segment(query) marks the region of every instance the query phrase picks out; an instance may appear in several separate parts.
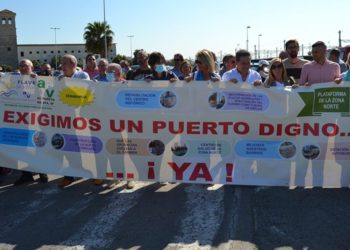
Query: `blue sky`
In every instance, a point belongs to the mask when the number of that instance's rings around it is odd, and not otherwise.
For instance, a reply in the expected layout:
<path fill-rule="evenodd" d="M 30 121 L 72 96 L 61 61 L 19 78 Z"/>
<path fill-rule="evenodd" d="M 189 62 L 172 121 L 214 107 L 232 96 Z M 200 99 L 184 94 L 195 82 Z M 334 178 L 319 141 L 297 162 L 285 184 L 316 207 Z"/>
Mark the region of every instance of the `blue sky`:
<path fill-rule="evenodd" d="M 250 52 L 258 42 L 258 35 L 262 34 L 260 39 L 261 49 L 280 50 L 283 45 L 283 40 L 296 37 L 303 45 L 308 46 L 318 40 L 323 40 L 329 45 L 338 45 L 338 30 L 342 30 L 342 39 L 350 39 L 349 13 L 350 7 L 350 0 L 327 1 L 323 0 L 313 1 L 296 0 L 292 1 L 270 0 L 260 1 L 256 0 L 246 1 L 220 0 L 149 0 L 145 1 L 127 0 L 122 1 L 114 0 L 106 0 L 106 18 L 115 34 L 114 38 L 117 43 L 117 50 L 119 54 L 130 55 L 130 39 L 126 36 L 133 35 L 133 49 L 142 48 L 149 52 L 156 51 L 162 52 L 166 58 L 170 58 L 177 52 L 184 54 L 186 58 L 193 57 L 199 49 L 208 48 L 219 54 L 233 53 L 237 48 L 246 48 L 246 26 L 252 26 L 249 30 Z M 54 43 L 54 31 L 49 27 L 60 27 L 57 36 L 57 43 L 83 43 L 84 27 L 90 22 L 103 21 L 103 0 L 71 0 L 49 1 L 37 0 L 33 1 L 15 0 L 1 0 L 0 9 L 8 9 L 17 13 L 16 21 L 18 40 L 18 44 L 47 43 Z"/>

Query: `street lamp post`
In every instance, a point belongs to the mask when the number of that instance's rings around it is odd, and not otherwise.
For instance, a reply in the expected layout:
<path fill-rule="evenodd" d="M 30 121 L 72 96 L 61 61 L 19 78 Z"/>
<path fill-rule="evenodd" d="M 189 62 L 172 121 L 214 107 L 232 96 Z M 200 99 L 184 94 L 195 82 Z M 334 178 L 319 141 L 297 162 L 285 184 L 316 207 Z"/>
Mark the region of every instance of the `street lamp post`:
<path fill-rule="evenodd" d="M 57 70 L 57 44 L 56 35 L 56 31 L 60 29 L 61 28 L 55 27 L 51 27 L 52 30 L 54 30 L 55 44 L 55 70 Z"/>
<path fill-rule="evenodd" d="M 260 49 L 261 51 L 260 46 L 260 38 L 262 35 L 263 34 L 259 34 L 258 37 L 258 59 L 262 58 L 260 56 Z"/>
<path fill-rule="evenodd" d="M 104 43 L 105 53 L 105 57 L 108 61 L 108 56 L 107 41 L 107 31 L 106 33 L 107 25 L 106 21 L 105 8 L 105 0 L 103 0 L 103 6 L 104 22 Z"/>
<path fill-rule="evenodd" d="M 134 36 L 135 35 L 131 35 L 127 36 L 130 38 L 130 47 L 131 55 L 131 59 L 133 57 L 132 46 L 132 40 Z"/>
<path fill-rule="evenodd" d="M 254 53 L 255 59 L 259 59 L 256 57 L 258 57 L 257 52 L 257 47 L 255 43 L 254 48 Z"/>
<path fill-rule="evenodd" d="M 252 26 L 247 26 L 246 29 L 246 37 L 247 35 L 246 39 L 247 37 L 246 42 L 246 48 L 248 52 L 249 50 L 249 40 L 248 31 L 251 27 Z"/>

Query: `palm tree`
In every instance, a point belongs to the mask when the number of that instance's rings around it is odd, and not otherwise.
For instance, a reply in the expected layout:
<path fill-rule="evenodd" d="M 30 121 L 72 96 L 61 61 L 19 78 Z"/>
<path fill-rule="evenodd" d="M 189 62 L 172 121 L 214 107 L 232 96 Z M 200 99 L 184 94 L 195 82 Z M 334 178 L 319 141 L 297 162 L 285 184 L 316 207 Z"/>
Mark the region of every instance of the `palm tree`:
<path fill-rule="evenodd" d="M 107 49 L 110 50 L 112 46 L 113 38 L 114 33 L 113 32 L 108 24 L 104 22 L 95 22 L 93 23 L 88 23 L 88 24 L 85 28 L 84 36 L 86 49 L 90 52 L 95 54 L 99 54 L 103 56 L 105 55 L 105 45 L 104 38 L 105 40 L 105 35 L 106 33 L 107 41 Z"/>

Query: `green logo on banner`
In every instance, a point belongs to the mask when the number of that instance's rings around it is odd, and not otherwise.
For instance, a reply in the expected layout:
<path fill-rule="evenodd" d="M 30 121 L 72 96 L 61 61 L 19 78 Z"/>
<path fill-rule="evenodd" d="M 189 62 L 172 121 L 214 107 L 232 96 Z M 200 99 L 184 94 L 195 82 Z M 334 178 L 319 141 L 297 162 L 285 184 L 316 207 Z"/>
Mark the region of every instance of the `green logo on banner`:
<path fill-rule="evenodd" d="M 350 114 L 349 89 L 350 88 L 338 87 L 332 88 L 325 88 L 317 89 L 313 92 L 299 92 L 300 97 L 301 97 L 305 104 L 304 108 L 301 111 L 298 115 L 298 117 L 311 116 L 319 116 L 323 113 L 342 113 L 342 116 L 349 116 Z"/>

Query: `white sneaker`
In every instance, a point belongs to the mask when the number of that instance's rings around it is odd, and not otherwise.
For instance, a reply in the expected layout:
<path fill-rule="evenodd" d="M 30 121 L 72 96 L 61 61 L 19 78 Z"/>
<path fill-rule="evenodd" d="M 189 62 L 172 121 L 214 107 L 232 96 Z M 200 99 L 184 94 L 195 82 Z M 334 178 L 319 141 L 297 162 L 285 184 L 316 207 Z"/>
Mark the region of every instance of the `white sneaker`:
<path fill-rule="evenodd" d="M 135 182 L 133 181 L 127 181 L 127 189 L 133 189 L 135 185 Z"/>
<path fill-rule="evenodd" d="M 110 189 L 115 188 L 119 183 L 120 185 L 120 181 L 118 179 L 117 181 L 113 181 L 106 187 Z"/>

